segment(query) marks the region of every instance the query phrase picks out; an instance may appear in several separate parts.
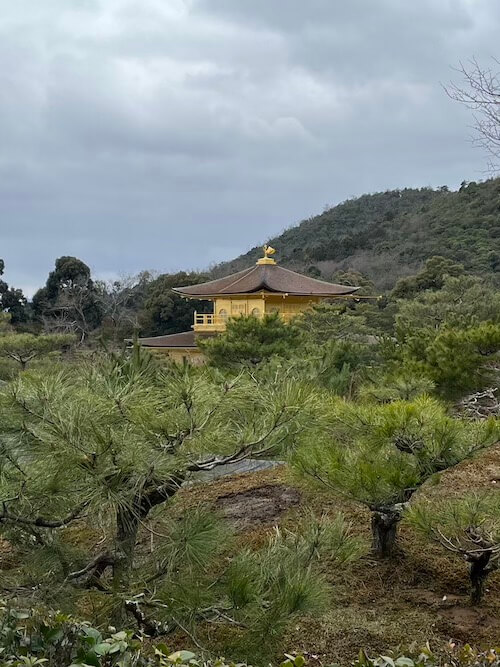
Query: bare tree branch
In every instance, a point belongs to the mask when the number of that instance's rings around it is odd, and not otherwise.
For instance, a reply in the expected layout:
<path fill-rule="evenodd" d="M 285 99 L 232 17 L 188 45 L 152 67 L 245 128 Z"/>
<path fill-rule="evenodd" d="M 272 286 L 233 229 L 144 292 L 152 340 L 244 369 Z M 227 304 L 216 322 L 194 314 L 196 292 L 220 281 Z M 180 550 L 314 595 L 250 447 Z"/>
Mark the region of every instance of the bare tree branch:
<path fill-rule="evenodd" d="M 474 128 L 477 134 L 476 143 L 487 151 L 497 161 L 500 157 L 500 71 L 496 72 L 492 69 L 482 67 L 476 59 L 472 58 L 467 64 L 461 63 L 456 70 L 462 77 L 462 84 L 452 83 L 444 88 L 450 98 L 463 104 L 474 112 Z M 497 59 L 493 58 L 495 65 L 500 65 Z M 494 170 L 494 164 L 490 168 Z"/>

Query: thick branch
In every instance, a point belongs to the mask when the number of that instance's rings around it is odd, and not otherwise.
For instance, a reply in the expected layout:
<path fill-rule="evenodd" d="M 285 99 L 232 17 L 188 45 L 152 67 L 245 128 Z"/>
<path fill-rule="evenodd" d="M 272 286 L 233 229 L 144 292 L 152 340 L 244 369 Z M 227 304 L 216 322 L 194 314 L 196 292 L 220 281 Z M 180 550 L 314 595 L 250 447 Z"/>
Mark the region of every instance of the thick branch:
<path fill-rule="evenodd" d="M 76 579 L 92 571 L 104 567 L 102 566 L 108 567 L 114 564 L 114 557 L 107 551 L 102 553 L 97 556 L 89 563 L 85 567 L 80 570 L 72 572 L 68 575 L 67 579 Z"/>
<path fill-rule="evenodd" d="M 81 517 L 79 516 L 82 511 L 90 502 L 86 501 L 78 506 L 64 518 L 56 520 L 46 519 L 42 517 L 38 517 L 34 519 L 18 516 L 10 513 L 7 509 L 5 500 L 4 500 L 2 513 L 0 515 L 0 521 L 10 521 L 17 524 L 34 526 L 46 528 L 57 528 L 62 527 Z"/>
<path fill-rule="evenodd" d="M 138 495 L 135 503 L 140 517 L 145 517 L 152 508 L 166 501 L 177 493 L 181 486 L 185 478 L 185 473 L 177 472 L 168 480 L 159 484 L 152 485 L 144 487 Z"/>
<path fill-rule="evenodd" d="M 155 620 L 147 618 L 143 611 L 141 609 L 138 602 L 134 600 L 125 600 L 125 608 L 135 619 L 140 629 L 144 631 L 149 637 L 154 637 L 171 632 L 174 628 Z"/>
<path fill-rule="evenodd" d="M 253 442 L 244 444 L 234 453 L 224 457 L 218 457 L 214 456 L 202 461 L 194 462 L 188 466 L 187 470 L 191 472 L 202 471 L 209 471 L 219 466 L 235 463 L 239 462 L 251 456 L 262 456 L 268 453 L 273 449 L 274 445 L 261 448 L 256 451 L 254 450 L 261 445 L 280 427 L 293 418 L 291 414 L 289 418 L 282 421 L 286 408 L 281 408 L 272 425 L 265 434 Z"/>

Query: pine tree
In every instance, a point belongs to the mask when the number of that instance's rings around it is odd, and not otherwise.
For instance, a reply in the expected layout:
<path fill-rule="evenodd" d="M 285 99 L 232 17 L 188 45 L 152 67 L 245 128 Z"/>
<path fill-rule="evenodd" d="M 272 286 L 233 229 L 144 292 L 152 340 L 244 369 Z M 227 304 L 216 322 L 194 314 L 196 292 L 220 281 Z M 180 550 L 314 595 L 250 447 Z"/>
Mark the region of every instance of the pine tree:
<path fill-rule="evenodd" d="M 276 355 L 284 357 L 288 357 L 301 344 L 301 336 L 299 330 L 292 324 L 285 324 L 278 314 L 270 314 L 261 319 L 252 316 L 232 318 L 228 321 L 226 331 L 219 335 L 208 339 L 198 338 L 198 344 L 213 366 L 224 367 L 239 365 L 255 365 Z"/>
<path fill-rule="evenodd" d="M 500 492 L 491 492 L 481 495 L 476 493 L 462 498 L 453 498 L 438 503 L 426 500 L 415 503 L 408 514 L 409 521 L 429 539 L 438 543 L 445 549 L 468 562 L 472 604 L 479 604 L 483 598 L 486 579 L 488 575 L 500 566 Z"/>
<path fill-rule="evenodd" d="M 18 363 L 23 371 L 25 370 L 30 362 L 36 359 L 56 351 L 60 351 L 71 346 L 75 341 L 75 337 L 70 334 L 51 334 L 43 335 L 21 334 L 7 334 L 0 337 L 0 357 L 8 358 Z"/>
<path fill-rule="evenodd" d="M 316 420 L 316 427 L 313 433 L 309 433 L 293 457 L 294 466 L 301 474 L 336 493 L 363 504 L 370 509 L 374 552 L 381 557 L 391 556 L 396 545 L 397 527 L 410 500 L 415 492 L 427 479 L 469 457 L 498 440 L 499 426 L 494 420 L 477 423 L 463 421 L 449 417 L 441 403 L 423 395 L 413 401 L 397 401 L 387 404 L 361 404 L 339 399 L 329 401 L 324 407 L 324 414 Z"/>
<path fill-rule="evenodd" d="M 201 370 L 158 366 L 148 354 L 136 346 L 130 356 L 94 358 L 92 364 L 22 374 L 0 391 L 0 525 L 16 543 L 26 545 L 33 554 L 51 554 L 55 562 L 38 575 L 48 583 L 54 577 L 96 588 L 108 587 L 122 599 L 133 586 L 133 574 L 138 536 L 154 508 L 167 505 L 192 473 L 251 458 L 283 455 L 302 428 L 310 399 L 300 387 L 278 380 L 261 386 L 249 375 L 240 374 L 230 382 L 208 368 Z M 99 553 L 75 554 L 64 539 L 65 528 L 79 521 L 101 528 L 106 536 Z"/>

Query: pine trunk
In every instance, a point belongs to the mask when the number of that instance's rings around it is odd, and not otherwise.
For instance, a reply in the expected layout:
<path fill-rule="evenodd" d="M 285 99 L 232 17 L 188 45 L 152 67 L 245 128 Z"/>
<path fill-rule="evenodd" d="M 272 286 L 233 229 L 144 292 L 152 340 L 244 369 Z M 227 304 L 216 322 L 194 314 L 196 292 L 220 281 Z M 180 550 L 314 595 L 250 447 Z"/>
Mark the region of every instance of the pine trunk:
<path fill-rule="evenodd" d="M 117 513 L 117 532 L 115 550 L 115 559 L 113 567 L 113 588 L 115 592 L 126 589 L 130 580 L 130 576 L 133 565 L 137 536 L 139 525 L 139 516 L 136 508 L 131 508 L 125 507 L 119 509 Z"/>
<path fill-rule="evenodd" d="M 118 594 L 126 592 L 129 587 L 134 561 L 138 532 L 141 521 L 145 519 L 153 508 L 166 502 L 176 494 L 185 476 L 185 473 L 177 473 L 161 484 L 150 484 L 137 493 L 130 505 L 124 505 L 117 510 L 116 523 L 117 530 L 115 542 L 115 549 L 113 565 L 113 591 Z M 119 621 L 123 626 L 126 621 L 126 607 L 123 600 L 114 614 L 115 625 Z"/>
<path fill-rule="evenodd" d="M 138 492 L 130 505 L 123 506 L 118 509 L 116 518 L 117 530 L 115 544 L 115 561 L 113 567 L 113 588 L 116 592 L 126 590 L 128 586 L 133 565 L 138 532 L 141 521 L 145 519 L 153 508 L 170 500 L 177 492 L 185 476 L 185 473 L 177 473 L 161 484 L 152 484 Z"/>
<path fill-rule="evenodd" d="M 401 518 L 400 512 L 387 509 L 382 510 L 373 511 L 371 522 L 372 536 L 372 547 L 375 555 L 381 558 L 389 558 L 393 553 L 396 542 L 398 524 Z"/>
<path fill-rule="evenodd" d="M 476 558 L 470 563 L 469 574 L 471 585 L 471 602 L 473 605 L 477 605 L 481 603 L 483 596 L 485 583 L 488 573 L 489 573 L 488 566 L 491 556 L 490 551 L 486 551 Z"/>

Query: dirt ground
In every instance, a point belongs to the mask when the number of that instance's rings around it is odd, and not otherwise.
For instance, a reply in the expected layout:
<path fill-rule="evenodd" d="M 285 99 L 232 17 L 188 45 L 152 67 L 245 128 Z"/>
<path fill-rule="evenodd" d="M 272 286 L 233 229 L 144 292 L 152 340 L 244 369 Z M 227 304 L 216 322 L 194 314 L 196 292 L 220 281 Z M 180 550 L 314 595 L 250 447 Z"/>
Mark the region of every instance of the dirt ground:
<path fill-rule="evenodd" d="M 301 503 L 301 494 L 297 489 L 281 484 L 268 484 L 243 491 L 234 492 L 217 498 L 215 506 L 221 514 L 225 518 L 239 531 L 264 524 L 275 524 L 285 511 Z"/>

